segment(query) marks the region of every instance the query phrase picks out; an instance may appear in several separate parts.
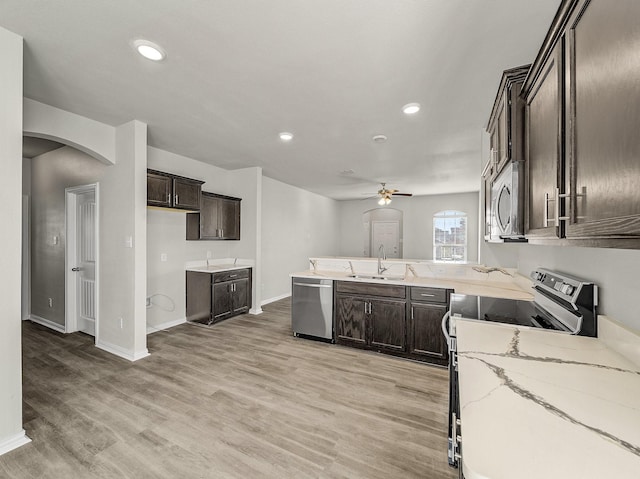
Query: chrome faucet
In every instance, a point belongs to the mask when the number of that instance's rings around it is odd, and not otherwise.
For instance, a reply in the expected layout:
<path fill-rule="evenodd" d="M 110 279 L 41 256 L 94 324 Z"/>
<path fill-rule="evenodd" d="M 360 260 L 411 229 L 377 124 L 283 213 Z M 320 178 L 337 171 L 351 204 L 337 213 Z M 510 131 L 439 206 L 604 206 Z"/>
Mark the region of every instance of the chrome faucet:
<path fill-rule="evenodd" d="M 382 275 L 388 268 L 384 267 L 382 264 L 382 260 L 386 260 L 386 257 L 384 249 L 384 244 L 380 244 L 378 251 L 378 275 Z"/>

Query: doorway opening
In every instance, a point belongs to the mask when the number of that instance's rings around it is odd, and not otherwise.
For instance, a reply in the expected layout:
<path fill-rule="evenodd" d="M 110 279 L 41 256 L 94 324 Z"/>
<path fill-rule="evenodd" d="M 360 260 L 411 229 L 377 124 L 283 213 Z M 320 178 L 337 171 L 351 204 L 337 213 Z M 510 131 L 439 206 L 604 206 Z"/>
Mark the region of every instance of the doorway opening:
<path fill-rule="evenodd" d="M 94 336 L 97 343 L 98 306 L 99 250 L 99 184 L 92 184 L 65 188 L 66 245 L 65 250 L 65 332 L 69 333 L 79 331 Z"/>
<path fill-rule="evenodd" d="M 367 211 L 363 214 L 364 246 L 363 252 L 365 257 L 377 257 L 380 246 L 382 244 L 387 258 L 403 258 L 403 212 L 392 208 L 378 208 Z"/>

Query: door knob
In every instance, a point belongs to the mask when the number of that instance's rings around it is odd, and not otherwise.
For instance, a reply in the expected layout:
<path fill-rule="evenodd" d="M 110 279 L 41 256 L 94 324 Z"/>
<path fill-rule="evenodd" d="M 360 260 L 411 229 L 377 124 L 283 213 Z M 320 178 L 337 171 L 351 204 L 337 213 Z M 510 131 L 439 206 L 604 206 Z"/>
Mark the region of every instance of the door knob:
<path fill-rule="evenodd" d="M 78 272 L 82 269 L 79 267 L 75 267 L 71 269 L 73 270 L 71 271 L 76 272 Z"/>

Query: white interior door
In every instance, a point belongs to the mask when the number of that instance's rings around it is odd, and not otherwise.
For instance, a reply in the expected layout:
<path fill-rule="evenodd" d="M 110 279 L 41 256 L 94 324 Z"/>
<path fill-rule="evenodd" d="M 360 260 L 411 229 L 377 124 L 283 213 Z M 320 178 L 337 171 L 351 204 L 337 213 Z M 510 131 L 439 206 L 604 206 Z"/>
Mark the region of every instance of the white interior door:
<path fill-rule="evenodd" d="M 97 189 L 95 184 L 67 189 L 67 273 L 66 332 L 80 331 L 95 337 L 96 328 L 97 292 L 96 276 L 98 250 L 97 235 Z"/>
<path fill-rule="evenodd" d="M 374 221 L 372 224 L 372 246 L 371 251 L 373 256 L 377 251 L 381 244 L 383 244 L 386 256 L 389 258 L 399 258 L 399 222 L 395 221 Z"/>

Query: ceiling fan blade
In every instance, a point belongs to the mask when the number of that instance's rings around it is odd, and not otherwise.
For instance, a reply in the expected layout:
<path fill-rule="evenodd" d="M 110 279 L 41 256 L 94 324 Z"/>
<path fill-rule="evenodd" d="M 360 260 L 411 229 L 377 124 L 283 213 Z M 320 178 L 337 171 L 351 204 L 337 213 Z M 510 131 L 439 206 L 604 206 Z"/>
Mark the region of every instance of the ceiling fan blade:
<path fill-rule="evenodd" d="M 393 193 L 393 196 L 403 196 L 410 197 L 414 195 L 410 193 L 409 193 Z"/>

